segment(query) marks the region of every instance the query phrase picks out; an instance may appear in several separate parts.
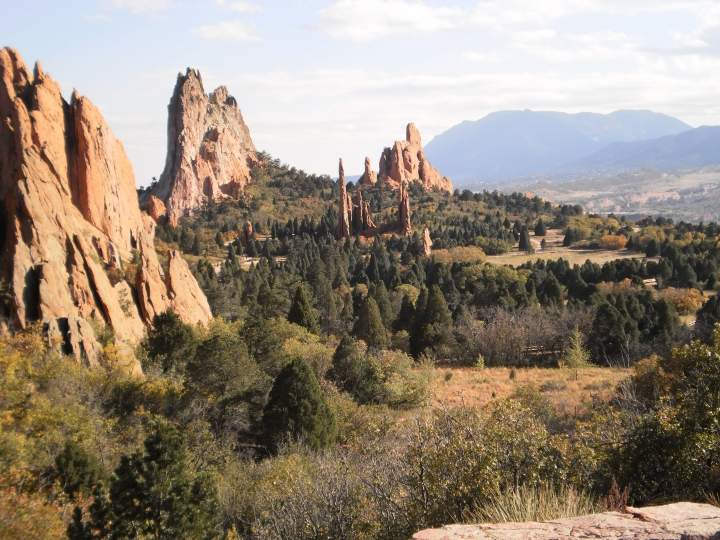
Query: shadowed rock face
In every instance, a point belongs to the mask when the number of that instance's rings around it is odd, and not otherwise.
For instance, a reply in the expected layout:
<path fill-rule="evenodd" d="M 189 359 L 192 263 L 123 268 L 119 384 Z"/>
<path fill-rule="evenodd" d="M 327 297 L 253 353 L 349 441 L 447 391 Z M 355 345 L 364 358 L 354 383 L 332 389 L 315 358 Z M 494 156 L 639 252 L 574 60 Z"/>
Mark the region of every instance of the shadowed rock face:
<path fill-rule="evenodd" d="M 396 141 L 392 147 L 385 148 L 380 159 L 378 178 L 395 189 L 399 188 L 403 182 L 420 182 L 427 189 L 437 189 L 452 192 L 452 183 L 450 179 L 440 174 L 425 158 L 421 137 L 418 128 L 411 122 L 406 128 L 406 139 L 402 141 Z"/>
<path fill-rule="evenodd" d="M 151 192 L 166 204 L 168 220 L 175 226 L 181 216 L 187 215 L 208 201 L 230 197 L 237 198 L 250 180 L 250 168 L 258 162 L 257 152 L 236 101 L 224 86 L 206 96 L 199 71 L 188 68 L 185 75 L 179 74 L 173 95 L 168 106 L 168 147 L 165 167 L 158 183 Z M 147 206 L 147 199 L 142 203 Z"/>
<path fill-rule="evenodd" d="M 720 508 L 706 504 L 690 503 L 676 503 L 656 507 L 636 508 L 628 507 L 625 512 L 608 512 L 541 523 L 535 522 L 473 525 L 451 525 L 436 529 L 428 529 L 417 533 L 413 536 L 413 540 L 566 540 L 611 538 L 621 540 L 712 540 L 720 538 Z"/>
<path fill-rule="evenodd" d="M 115 138 L 97 108 L 88 99 L 73 93 L 70 104 L 63 99 L 58 84 L 37 66 L 31 74 L 16 50 L 0 49 L 0 199 L 1 237 L 0 242 L 0 278 L 11 286 L 10 325 L 21 328 L 40 320 L 62 350 L 92 364 L 97 362 L 99 349 L 93 328 L 110 325 L 119 343 L 126 345 L 128 350 L 142 338 L 154 315 L 172 308 L 187 322 L 205 322 L 212 318 L 208 303 L 183 260 L 171 254 L 170 272 L 163 271 L 154 248 L 154 221 L 139 209 L 133 171 L 121 143 Z"/>

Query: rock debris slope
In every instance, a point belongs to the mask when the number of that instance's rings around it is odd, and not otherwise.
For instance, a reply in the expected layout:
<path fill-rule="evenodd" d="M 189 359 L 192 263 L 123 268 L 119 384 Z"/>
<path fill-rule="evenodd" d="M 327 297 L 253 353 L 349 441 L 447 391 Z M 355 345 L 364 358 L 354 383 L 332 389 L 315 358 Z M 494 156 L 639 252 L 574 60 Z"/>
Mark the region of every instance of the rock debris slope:
<path fill-rule="evenodd" d="M 16 50 L 0 49 L 0 265 L 0 278 L 11 292 L 1 308 L 12 326 L 22 328 L 34 322 L 41 322 L 62 350 L 90 364 L 97 363 L 99 347 L 95 332 L 109 325 L 119 343 L 130 348 L 142 338 L 154 315 L 173 308 L 186 322 L 201 323 L 212 318 L 208 302 L 180 255 L 171 252 L 168 271 L 163 270 L 154 247 L 154 220 L 140 211 L 132 167 L 120 142 L 116 139 L 97 108 L 86 98 L 74 92 L 69 104 L 64 100 L 58 84 L 37 65 L 31 74 Z"/>

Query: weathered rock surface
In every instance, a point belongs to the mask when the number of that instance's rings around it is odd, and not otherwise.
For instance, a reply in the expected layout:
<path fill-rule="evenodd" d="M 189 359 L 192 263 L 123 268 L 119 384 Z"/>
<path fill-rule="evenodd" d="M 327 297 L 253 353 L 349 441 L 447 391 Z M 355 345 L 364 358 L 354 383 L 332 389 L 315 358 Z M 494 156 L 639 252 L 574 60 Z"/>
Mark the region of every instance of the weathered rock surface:
<path fill-rule="evenodd" d="M 424 256 L 429 257 L 432 251 L 432 241 L 429 230 L 426 226 L 423 231 L 423 252 Z"/>
<path fill-rule="evenodd" d="M 369 156 L 365 158 L 364 172 L 362 176 L 358 180 L 359 185 L 364 186 L 374 186 L 377 182 L 377 176 L 376 172 L 372 170 L 370 159 Z"/>
<path fill-rule="evenodd" d="M 381 154 L 378 177 L 381 181 L 395 189 L 399 189 L 403 182 L 420 182 L 427 189 L 436 189 L 451 192 L 453 188 L 451 180 L 440 173 L 427 161 L 424 154 L 421 137 L 419 131 L 414 124 L 410 123 L 406 128 L 406 139 L 402 141 L 396 141 L 392 147 L 385 148 Z"/>
<path fill-rule="evenodd" d="M 154 248 L 154 221 L 139 210 L 132 168 L 121 143 L 115 138 L 98 110 L 85 98 L 74 92 L 70 104 L 63 99 L 58 84 L 37 66 L 31 74 L 16 51 L 7 48 L 0 50 L 0 257 L 0 278 L 11 286 L 9 314 L 11 326 L 22 328 L 36 321 L 43 322 L 48 333 L 63 351 L 91 364 L 97 363 L 99 348 L 93 328 L 109 325 L 119 343 L 126 345 L 128 350 L 142 338 L 153 314 L 172 308 L 187 322 L 206 322 L 211 316 L 207 301 L 184 263 L 172 262 L 166 278 Z"/>
<path fill-rule="evenodd" d="M 354 232 L 359 234 L 365 232 L 373 231 L 376 229 L 376 225 L 372 217 L 369 201 L 364 201 L 361 189 L 357 189 L 356 192 L 352 210 L 353 212 L 353 226 Z"/>
<path fill-rule="evenodd" d="M 408 186 L 406 182 L 402 181 L 400 185 L 399 200 L 399 221 L 398 228 L 401 234 L 406 236 L 412 233 L 410 206 Z"/>
<path fill-rule="evenodd" d="M 540 523 L 536 522 L 471 525 L 451 525 L 436 529 L 428 529 L 417 533 L 413 536 L 413 540 L 563 540 L 607 538 L 621 540 L 703 540 L 720 539 L 720 508 L 706 504 L 690 503 L 676 503 L 656 507 L 636 508 L 628 507 L 625 512 L 609 512 Z"/>
<path fill-rule="evenodd" d="M 234 98 L 228 94 L 228 90 L 222 86 L 207 96 L 204 90 L 200 74 L 197 70 L 188 68 L 185 75 L 179 74 L 173 95 L 168 106 L 168 147 L 165 168 L 157 184 L 151 189 L 151 193 L 163 201 L 167 208 L 167 215 L 171 225 L 176 225 L 180 217 L 187 215 L 208 201 L 229 197 L 237 198 L 250 180 L 251 167 L 258 162 L 258 156 L 247 126 Z"/>
<path fill-rule="evenodd" d="M 151 194 L 146 198 L 145 207 L 146 212 L 150 215 L 156 223 L 157 223 L 166 216 L 167 210 L 164 202 L 154 195 Z"/>
<path fill-rule="evenodd" d="M 337 238 L 346 238 L 350 236 L 352 223 L 352 203 L 350 195 L 347 191 L 347 187 L 342 159 L 339 159 L 339 176 L 338 180 L 339 198 L 338 213 Z"/>

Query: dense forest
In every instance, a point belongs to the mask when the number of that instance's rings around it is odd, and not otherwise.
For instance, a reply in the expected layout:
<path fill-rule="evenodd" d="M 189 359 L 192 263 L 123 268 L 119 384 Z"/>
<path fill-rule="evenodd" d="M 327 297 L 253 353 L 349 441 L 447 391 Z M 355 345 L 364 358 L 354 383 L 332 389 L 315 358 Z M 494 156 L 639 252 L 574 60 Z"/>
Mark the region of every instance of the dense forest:
<path fill-rule="evenodd" d="M 104 538 L 393 539 L 409 537 L 415 530 L 444 523 L 553 518 L 624 506 L 674 500 L 718 501 L 720 490 L 720 322 L 719 225 L 679 223 L 658 217 L 631 223 L 621 217 L 588 215 L 578 206 L 559 206 L 522 194 L 456 192 L 451 194 L 410 189 L 413 235 L 383 234 L 336 239 L 338 187 L 329 177 L 308 175 L 264 155 L 244 199 L 210 204 L 175 228 L 158 225 L 158 249 L 180 248 L 190 262 L 217 318 L 207 327 L 186 326 L 172 311 L 158 316 L 137 354 L 144 376 L 128 373 L 110 334 L 103 336 L 103 368 L 88 368 L 55 353 L 38 328 L 0 337 L 0 521 L 7 538 Z M 517 386 L 510 398 L 494 399 L 486 408 L 429 406 L 439 369 L 461 367 L 481 372 L 495 366 L 523 369 L 581 370 L 593 366 L 628 368 L 628 378 L 587 410 L 571 415 L 558 412 L 536 386 Z M 551 231 L 558 231 L 566 253 L 600 251 L 635 255 L 571 265 L 566 258 L 531 259 L 517 266 L 498 264 L 491 257 L 518 251 L 542 253 Z M 392 223 L 397 217 L 396 193 L 381 185 L 363 191 L 377 222 Z M 544 513 L 510 513 L 513 503 L 539 499 L 557 502 Z M 433 254 L 425 256 L 422 233 L 427 228 L 433 241 Z"/>

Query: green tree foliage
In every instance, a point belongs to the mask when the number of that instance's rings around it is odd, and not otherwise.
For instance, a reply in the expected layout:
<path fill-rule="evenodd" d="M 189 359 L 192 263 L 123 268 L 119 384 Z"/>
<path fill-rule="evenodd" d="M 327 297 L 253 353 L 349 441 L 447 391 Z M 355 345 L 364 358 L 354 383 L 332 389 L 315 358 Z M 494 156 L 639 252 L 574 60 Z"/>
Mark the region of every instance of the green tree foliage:
<path fill-rule="evenodd" d="M 571 368 L 587 367 L 590 363 L 590 356 L 589 352 L 584 345 L 584 338 L 582 333 L 578 327 L 576 327 L 571 335 L 562 360 L 562 365 Z"/>
<path fill-rule="evenodd" d="M 520 231 L 519 241 L 518 248 L 520 251 L 533 252 L 534 250 L 531 243 L 529 233 L 527 227 L 523 226 Z"/>
<path fill-rule="evenodd" d="M 145 441 L 143 451 L 122 458 L 110 483 L 108 495 L 100 486 L 97 492 L 86 523 L 81 520 L 82 511 L 77 507 L 73 520 L 68 529 L 69 538 L 80 540 L 102 538 L 210 539 L 222 537 L 220 525 L 217 518 L 215 493 L 208 478 L 193 474 L 181 434 L 176 428 L 164 423 L 159 423 Z"/>
<path fill-rule="evenodd" d="M 411 354 L 417 358 L 423 353 L 430 351 L 442 358 L 448 358 L 456 344 L 452 331 L 452 318 L 443 294 L 441 290 L 437 285 L 433 285 L 428 293 L 426 305 L 422 308 L 422 292 L 418 302 L 421 306 L 416 309 L 415 320 L 410 337 L 410 346 Z"/>
<path fill-rule="evenodd" d="M 542 219 L 539 219 L 534 229 L 535 236 L 541 237 L 546 235 L 547 234 L 547 230 L 545 225 Z"/>
<path fill-rule="evenodd" d="M 353 334 L 356 338 L 361 339 L 372 349 L 382 349 L 387 347 L 389 342 L 386 328 L 381 316 L 379 308 L 374 298 L 368 295 L 365 300 L 362 306 L 357 320 L 353 328 Z"/>
<path fill-rule="evenodd" d="M 57 456 L 55 460 L 55 473 L 65 493 L 71 497 L 74 497 L 79 494 L 89 494 L 92 488 L 100 478 L 102 473 L 101 468 L 96 459 L 76 443 L 72 441 L 67 441 L 62 451 Z"/>
<path fill-rule="evenodd" d="M 317 314 L 310 301 L 305 286 L 301 284 L 297 287 L 288 316 L 289 321 L 304 327 L 314 333 L 319 333 L 319 326 Z"/>
<path fill-rule="evenodd" d="M 172 311 L 167 311 L 155 316 L 152 327 L 148 333 L 146 348 L 150 364 L 160 367 L 163 373 L 184 373 L 187 362 L 191 360 L 195 353 L 197 342 L 192 326 L 186 324 Z"/>
<path fill-rule="evenodd" d="M 334 382 L 340 388 L 349 393 L 360 403 L 369 403 L 378 395 L 372 366 L 368 359 L 354 339 L 346 335 L 341 340 L 333 356 L 332 366 L 328 373 L 328 378 Z"/>
<path fill-rule="evenodd" d="M 287 441 L 301 441 L 311 448 L 318 449 L 326 447 L 335 440 L 337 433 L 336 419 L 326 402 L 314 372 L 304 360 L 298 358 L 290 362 L 280 373 L 274 383 L 263 413 L 263 439 L 267 449 L 272 452 L 276 451 L 281 444 Z"/>

